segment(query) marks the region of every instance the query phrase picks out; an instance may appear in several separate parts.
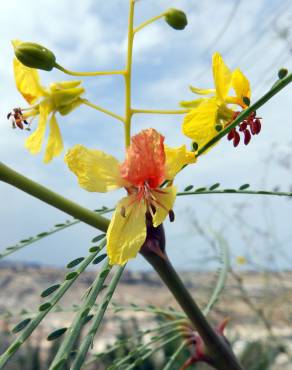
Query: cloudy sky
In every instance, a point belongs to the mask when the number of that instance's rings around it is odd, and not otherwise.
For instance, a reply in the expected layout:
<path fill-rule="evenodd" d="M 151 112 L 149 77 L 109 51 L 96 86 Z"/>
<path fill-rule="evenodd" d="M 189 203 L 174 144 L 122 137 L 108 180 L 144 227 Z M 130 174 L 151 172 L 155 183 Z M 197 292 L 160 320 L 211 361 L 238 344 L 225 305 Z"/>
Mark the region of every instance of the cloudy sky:
<path fill-rule="evenodd" d="M 292 1 L 256 0 L 252 2 L 241 0 L 207 0 L 203 1 L 177 0 L 138 0 L 136 7 L 136 25 L 160 13 L 169 7 L 181 8 L 188 14 L 189 26 L 183 31 L 175 31 L 162 21 L 153 24 L 137 35 L 134 50 L 133 89 L 133 106 L 137 108 L 176 109 L 179 101 L 193 98 L 187 86 L 212 87 L 211 58 L 213 51 L 219 51 L 231 68 L 240 67 L 251 81 L 254 101 L 276 81 L 278 68 L 291 66 L 292 39 L 289 26 L 292 16 Z M 12 130 L 6 118 L 7 112 L 16 106 L 25 107 L 25 102 L 15 88 L 12 70 L 13 55 L 10 40 L 15 39 L 38 42 L 54 51 L 60 64 L 69 69 L 78 71 L 123 69 L 125 60 L 128 2 L 124 0 L 61 0 L 11 0 L 1 6 L 0 67 L 0 143 L 1 161 L 36 181 L 90 208 L 97 208 L 103 205 L 113 206 L 122 193 L 118 192 L 109 195 L 91 194 L 79 188 L 74 177 L 65 166 L 62 155 L 47 166 L 42 163 L 42 155 L 31 156 L 23 146 L 27 132 Z M 281 253 L 289 253 L 289 223 L 292 203 L 285 199 L 273 199 L 228 195 L 196 196 L 178 199 L 176 206 L 176 223 L 166 226 L 169 240 L 168 247 L 169 253 L 177 266 L 187 268 L 194 266 L 198 257 L 208 248 L 194 230 L 193 219 L 198 218 L 206 230 L 222 230 L 230 242 L 233 257 L 239 254 L 261 256 L 261 260 L 272 261 L 264 245 L 242 239 L 244 224 L 273 232 L 275 239 L 281 247 Z M 290 86 L 259 111 L 263 121 L 263 131 L 247 148 L 242 145 L 235 150 L 226 140 L 177 177 L 178 188 L 182 189 L 189 184 L 199 187 L 219 182 L 226 188 L 237 187 L 247 182 L 255 189 L 270 189 L 279 185 L 287 191 L 292 183 L 289 158 L 291 154 L 292 126 L 290 111 L 292 95 Z M 5 184 L 0 184 L 1 249 L 29 236 L 48 230 L 55 224 L 68 219 L 66 215 Z M 76 143 L 104 150 L 123 160 L 123 130 L 121 124 L 87 107 L 81 107 L 69 116 L 58 118 L 67 150 Z M 61 266 L 73 258 L 85 255 L 91 238 L 97 234 L 91 227 L 80 224 L 31 246 L 10 258 L 15 260 L 39 262 Z M 123 115 L 123 81 L 120 76 L 84 78 L 87 99 Z M 153 127 L 165 134 L 168 145 L 191 144 L 181 133 L 181 116 L 134 116 L 133 134 L 147 127 Z M 42 84 L 69 79 L 58 71 L 41 73 Z M 140 257 L 129 264 L 130 268 L 145 268 L 145 262 Z M 285 267 L 289 266 L 291 253 L 278 263 Z M 242 218 L 237 222 L 234 212 Z M 274 247 L 272 252 L 278 257 Z"/>

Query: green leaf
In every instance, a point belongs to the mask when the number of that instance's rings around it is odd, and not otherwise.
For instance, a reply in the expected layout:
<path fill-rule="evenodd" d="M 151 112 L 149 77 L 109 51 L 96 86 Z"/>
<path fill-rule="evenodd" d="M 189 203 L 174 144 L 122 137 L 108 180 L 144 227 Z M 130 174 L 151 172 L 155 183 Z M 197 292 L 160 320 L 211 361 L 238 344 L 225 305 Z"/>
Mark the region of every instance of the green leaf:
<path fill-rule="evenodd" d="M 94 316 L 93 314 L 89 314 L 91 315 L 87 315 L 85 318 L 83 323 L 84 325 L 88 323 Z"/>
<path fill-rule="evenodd" d="M 90 253 L 95 253 L 99 251 L 100 247 L 94 246 L 95 247 L 91 247 L 89 250 Z"/>
<path fill-rule="evenodd" d="M 224 189 L 223 191 L 226 193 L 236 193 L 236 190 L 234 189 Z"/>
<path fill-rule="evenodd" d="M 106 234 L 101 234 L 97 236 L 92 239 L 92 243 L 94 243 L 98 242 L 103 239 L 105 238 Z"/>
<path fill-rule="evenodd" d="M 43 237 L 48 235 L 48 232 L 44 232 L 37 234 L 37 237 Z"/>
<path fill-rule="evenodd" d="M 101 254 L 101 255 L 96 257 L 93 261 L 92 264 L 97 264 L 104 260 L 107 256 L 107 254 Z"/>
<path fill-rule="evenodd" d="M 48 335 L 47 340 L 50 341 L 54 340 L 58 338 L 64 334 L 67 330 L 67 328 L 63 327 L 65 328 L 61 328 L 56 330 Z"/>
<path fill-rule="evenodd" d="M 72 268 L 76 266 L 82 262 L 85 258 L 84 257 L 80 257 L 68 263 L 66 267 L 68 268 Z"/>
<path fill-rule="evenodd" d="M 41 311 L 41 312 L 46 310 L 52 306 L 53 305 L 49 302 L 47 302 L 45 303 L 40 306 L 39 307 L 39 311 Z"/>
<path fill-rule="evenodd" d="M 20 322 L 12 329 L 12 333 L 16 334 L 17 333 L 19 332 L 27 326 L 31 320 L 31 318 L 26 318 L 28 319 L 25 319 Z"/>
<path fill-rule="evenodd" d="M 60 286 L 60 284 L 56 284 L 54 285 L 53 285 L 44 290 L 41 294 L 41 298 L 42 296 L 43 298 L 48 296 L 58 289 Z"/>
<path fill-rule="evenodd" d="M 195 192 L 202 192 L 206 191 L 206 187 L 203 187 L 196 189 Z"/>
<path fill-rule="evenodd" d="M 74 271 L 75 272 L 71 272 L 66 275 L 65 280 L 70 280 L 74 278 L 78 275 L 78 272 Z"/>
<path fill-rule="evenodd" d="M 53 226 L 58 227 L 62 227 L 66 225 L 63 223 L 58 223 L 60 224 L 56 224 Z M 68 222 L 67 220 L 66 222 Z M 69 220 L 69 222 L 70 222 L 70 221 Z"/>
<path fill-rule="evenodd" d="M 189 185 L 185 187 L 184 191 L 186 192 L 192 190 L 194 186 L 193 185 Z"/>
<path fill-rule="evenodd" d="M 240 190 L 244 190 L 250 187 L 250 184 L 244 184 L 240 186 L 239 189 Z"/>
<path fill-rule="evenodd" d="M 212 191 L 218 188 L 219 186 L 220 188 L 220 183 L 216 183 L 214 184 L 211 186 L 210 186 L 209 190 Z"/>

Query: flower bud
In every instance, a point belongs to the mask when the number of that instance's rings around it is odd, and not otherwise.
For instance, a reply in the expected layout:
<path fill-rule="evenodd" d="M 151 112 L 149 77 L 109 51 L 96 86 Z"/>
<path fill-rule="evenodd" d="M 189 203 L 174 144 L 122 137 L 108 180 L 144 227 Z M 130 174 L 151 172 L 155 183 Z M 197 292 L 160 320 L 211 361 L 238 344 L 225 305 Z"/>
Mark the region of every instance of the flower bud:
<path fill-rule="evenodd" d="M 165 14 L 165 21 L 173 28 L 177 30 L 182 30 L 186 27 L 188 22 L 187 19 L 186 14 L 182 11 L 174 8 L 170 8 Z"/>
<path fill-rule="evenodd" d="M 288 74 L 288 70 L 286 68 L 282 68 L 278 71 L 278 75 L 279 79 L 281 79 L 285 78 Z"/>
<path fill-rule="evenodd" d="M 15 56 L 22 64 L 28 67 L 33 68 L 49 71 L 53 69 L 56 63 L 56 58 L 53 52 L 41 45 L 36 43 L 26 42 L 22 42 L 18 40 L 14 40 L 12 43 L 14 47 Z"/>

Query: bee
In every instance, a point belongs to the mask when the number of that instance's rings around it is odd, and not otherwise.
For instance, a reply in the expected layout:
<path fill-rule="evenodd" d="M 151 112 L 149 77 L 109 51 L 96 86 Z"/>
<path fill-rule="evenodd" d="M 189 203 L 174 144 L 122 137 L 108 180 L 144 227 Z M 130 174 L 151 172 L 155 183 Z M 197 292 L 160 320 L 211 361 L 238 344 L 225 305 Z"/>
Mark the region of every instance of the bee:
<path fill-rule="evenodd" d="M 8 113 L 7 118 L 7 119 L 11 121 L 12 125 L 12 128 L 15 129 L 18 127 L 19 129 L 23 130 L 25 124 L 28 127 L 24 128 L 29 131 L 30 131 L 30 123 L 24 119 L 24 117 L 21 109 L 19 108 L 15 108 L 10 112 Z"/>

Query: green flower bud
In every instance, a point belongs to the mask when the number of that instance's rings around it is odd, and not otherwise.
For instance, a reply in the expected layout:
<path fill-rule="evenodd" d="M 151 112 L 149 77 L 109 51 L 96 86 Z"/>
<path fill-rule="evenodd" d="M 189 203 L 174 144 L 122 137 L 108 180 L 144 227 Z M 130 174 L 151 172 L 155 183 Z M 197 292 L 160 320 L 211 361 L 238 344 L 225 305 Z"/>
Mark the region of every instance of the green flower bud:
<path fill-rule="evenodd" d="M 282 68 L 278 71 L 278 75 L 279 79 L 281 79 L 285 78 L 288 74 L 288 70 L 286 68 Z"/>
<path fill-rule="evenodd" d="M 41 45 L 36 43 L 26 42 L 22 42 L 18 40 L 14 40 L 12 43 L 14 47 L 15 56 L 22 64 L 28 67 L 33 68 L 49 71 L 53 69 L 56 63 L 56 58 L 53 52 Z"/>
<path fill-rule="evenodd" d="M 182 30 L 186 27 L 188 23 L 186 15 L 183 11 L 174 8 L 170 8 L 165 14 L 165 21 L 173 28 L 177 30 Z"/>

